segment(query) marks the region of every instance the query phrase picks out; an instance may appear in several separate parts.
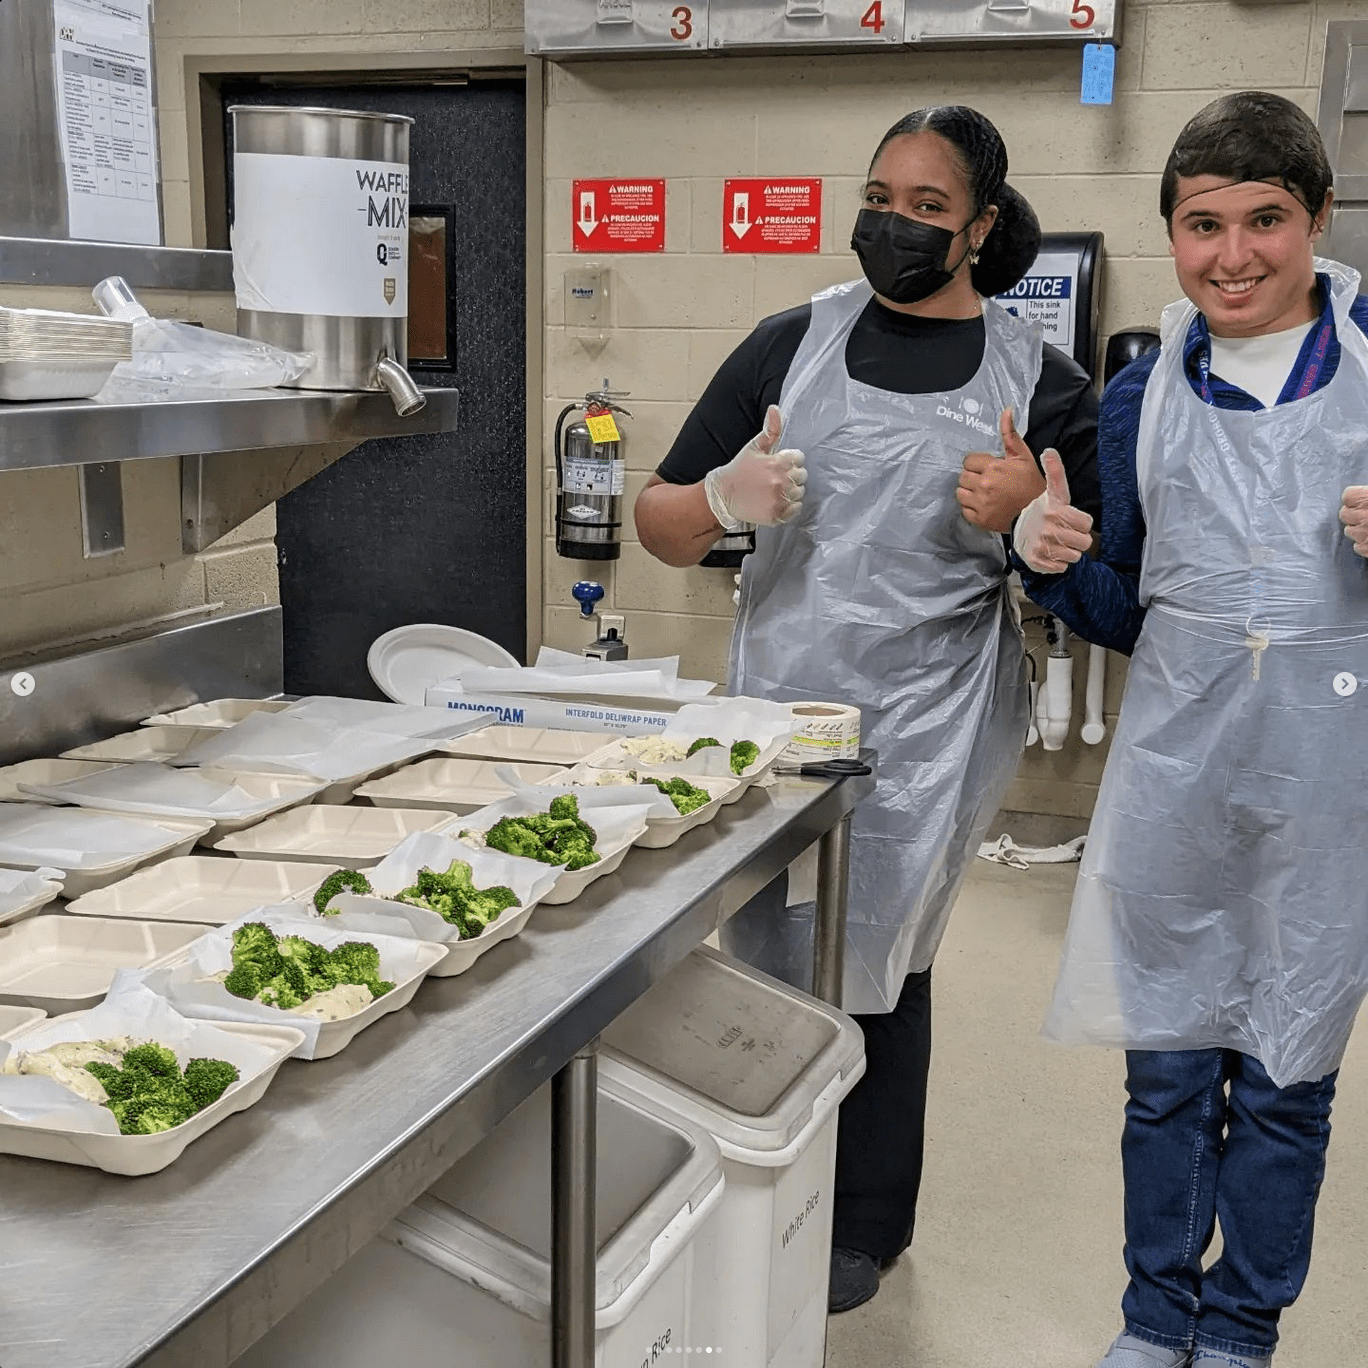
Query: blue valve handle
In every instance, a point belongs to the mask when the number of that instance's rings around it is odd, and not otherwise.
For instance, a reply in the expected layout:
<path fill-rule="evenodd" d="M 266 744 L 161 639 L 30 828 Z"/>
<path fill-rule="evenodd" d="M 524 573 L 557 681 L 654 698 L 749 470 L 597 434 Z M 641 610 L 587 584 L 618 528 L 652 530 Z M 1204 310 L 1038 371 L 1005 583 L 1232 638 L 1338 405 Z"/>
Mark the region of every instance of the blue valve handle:
<path fill-rule="evenodd" d="M 586 618 L 594 617 L 594 606 L 605 596 L 605 590 L 601 584 L 591 581 L 581 581 L 574 584 L 571 591 L 573 597 L 579 602 L 582 616 Z"/>

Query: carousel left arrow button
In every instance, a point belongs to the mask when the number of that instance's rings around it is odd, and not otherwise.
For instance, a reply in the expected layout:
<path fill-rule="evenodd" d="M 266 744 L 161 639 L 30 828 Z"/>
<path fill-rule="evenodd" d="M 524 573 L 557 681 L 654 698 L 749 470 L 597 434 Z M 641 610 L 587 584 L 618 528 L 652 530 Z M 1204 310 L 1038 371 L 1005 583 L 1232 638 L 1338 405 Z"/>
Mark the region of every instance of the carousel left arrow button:
<path fill-rule="evenodd" d="M 10 677 L 10 688 L 15 695 L 22 698 L 30 696 L 35 691 L 36 683 L 33 674 L 21 670 Z"/>

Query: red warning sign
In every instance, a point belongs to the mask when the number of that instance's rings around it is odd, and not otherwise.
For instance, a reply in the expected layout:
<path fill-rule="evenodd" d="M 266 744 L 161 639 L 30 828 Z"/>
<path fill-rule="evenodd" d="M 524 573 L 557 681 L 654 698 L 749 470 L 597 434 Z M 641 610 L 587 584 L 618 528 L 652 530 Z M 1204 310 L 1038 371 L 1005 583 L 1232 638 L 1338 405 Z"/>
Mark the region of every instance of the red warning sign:
<path fill-rule="evenodd" d="M 724 192 L 722 243 L 724 253 L 817 253 L 820 247 L 821 205 L 821 179 L 727 179 Z"/>
<path fill-rule="evenodd" d="M 572 234 L 574 251 L 580 252 L 618 253 L 663 251 L 665 244 L 665 179 L 619 180 L 594 179 L 573 181 Z"/>

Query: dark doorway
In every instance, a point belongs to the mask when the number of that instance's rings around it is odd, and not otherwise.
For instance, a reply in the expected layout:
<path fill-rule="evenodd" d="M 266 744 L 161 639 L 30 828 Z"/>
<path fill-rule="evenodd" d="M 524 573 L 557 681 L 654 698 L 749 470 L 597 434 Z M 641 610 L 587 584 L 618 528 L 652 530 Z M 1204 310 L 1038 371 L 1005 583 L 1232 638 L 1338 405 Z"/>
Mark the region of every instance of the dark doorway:
<path fill-rule="evenodd" d="M 277 536 L 287 692 L 380 698 L 366 668 L 366 652 L 374 638 L 403 623 L 443 623 L 479 632 L 524 660 L 526 637 L 526 221 L 525 88 L 521 80 L 499 78 L 462 85 L 313 85 L 302 83 L 224 82 L 224 103 L 281 104 L 363 109 L 412 115 L 410 202 L 428 218 L 445 217 L 443 275 L 447 291 L 446 355 L 413 365 L 414 377 L 425 387 L 456 386 L 461 394 L 459 426 L 455 433 L 368 441 L 278 502 Z M 424 326 L 428 352 L 435 325 L 430 311 Z"/>

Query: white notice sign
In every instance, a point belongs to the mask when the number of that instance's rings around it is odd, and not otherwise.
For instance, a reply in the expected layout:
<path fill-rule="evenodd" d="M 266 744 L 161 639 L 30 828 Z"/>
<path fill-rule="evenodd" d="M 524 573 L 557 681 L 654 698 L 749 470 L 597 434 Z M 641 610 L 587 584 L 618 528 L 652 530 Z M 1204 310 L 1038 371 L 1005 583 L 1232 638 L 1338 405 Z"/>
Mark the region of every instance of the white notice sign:
<path fill-rule="evenodd" d="M 1040 253 L 1025 277 L 1009 291 L 995 297 L 1011 313 L 1028 321 L 1038 321 L 1042 326 L 1045 340 L 1072 356 L 1075 333 L 1074 327 L 1077 280 L 1080 258 L 1076 252 Z"/>
<path fill-rule="evenodd" d="M 53 0 L 56 41 L 55 58 L 60 137 L 67 190 L 69 236 L 79 239 L 160 246 L 162 239 L 157 191 L 158 179 L 149 0 Z"/>

